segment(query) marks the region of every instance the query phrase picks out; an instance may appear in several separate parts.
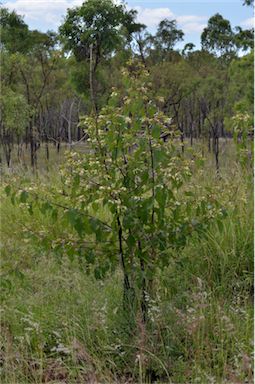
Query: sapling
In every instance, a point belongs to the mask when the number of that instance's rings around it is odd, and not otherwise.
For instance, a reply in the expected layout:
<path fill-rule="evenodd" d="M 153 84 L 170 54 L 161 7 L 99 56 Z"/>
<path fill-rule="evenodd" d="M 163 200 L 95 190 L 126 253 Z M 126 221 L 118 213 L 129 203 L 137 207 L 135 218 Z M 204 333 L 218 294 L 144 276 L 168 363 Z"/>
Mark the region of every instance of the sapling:
<path fill-rule="evenodd" d="M 73 190 L 77 208 L 87 216 L 91 213 L 93 217 L 88 220 L 80 219 L 80 212 L 76 219 L 70 218 L 77 225 L 76 220 L 81 220 L 78 230 L 84 235 L 94 235 L 97 244 L 86 248 L 95 264 L 95 274 L 97 278 L 103 277 L 108 270 L 120 265 L 123 275 L 123 300 L 125 308 L 136 308 L 140 304 L 144 321 L 146 321 L 148 309 L 147 304 L 148 299 L 153 293 L 153 283 L 157 269 L 168 265 L 171 250 L 182 248 L 193 231 L 200 229 L 207 225 L 205 217 L 208 213 L 206 209 L 201 209 L 200 218 L 195 218 L 190 206 L 195 202 L 191 198 L 193 194 L 186 191 L 186 201 L 181 203 L 178 191 L 187 183 L 191 176 L 192 161 L 183 159 L 177 139 L 178 134 L 170 125 L 170 119 L 160 111 L 159 107 L 151 97 L 150 85 L 148 79 L 149 74 L 141 65 L 133 62 L 123 72 L 124 83 L 126 91 L 121 94 L 113 89 L 108 105 L 102 109 L 99 115 L 94 115 L 84 118 L 81 124 L 89 136 L 90 150 L 86 155 L 71 154 L 65 172 L 65 184 L 68 190 Z M 109 212 L 106 226 L 98 222 L 100 207 Z M 166 143 L 162 138 L 166 133 L 169 137 Z"/>
<path fill-rule="evenodd" d="M 126 312 L 134 315 L 140 309 L 144 323 L 148 321 L 148 302 L 154 293 L 154 282 L 157 273 L 170 263 L 172 251 L 177 252 L 184 247 L 189 237 L 196 231 L 202 233 L 208 225 L 209 221 L 223 213 L 214 198 L 202 194 L 199 198 L 193 194 L 190 181 L 195 160 L 184 158 L 178 138 L 178 131 L 172 128 L 170 117 L 161 112 L 159 106 L 160 100 L 154 100 L 150 87 L 149 75 L 142 65 L 131 61 L 123 71 L 124 90 L 120 92 L 114 89 L 107 104 L 99 113 L 84 117 L 81 121 L 81 125 L 89 137 L 86 153 L 71 152 L 67 154 L 67 160 L 62 172 L 62 195 L 59 190 L 53 195 L 37 197 L 36 204 L 40 205 L 43 212 L 52 212 L 52 217 L 56 218 L 56 210 L 64 211 L 64 217 L 75 230 L 78 236 L 60 240 L 58 245 L 54 239 L 54 250 L 67 246 L 69 255 L 77 255 L 85 259 L 89 270 L 93 270 L 96 278 L 101 280 L 108 273 L 120 267 L 123 277 L 123 305 Z M 168 141 L 163 140 L 167 133 Z"/>

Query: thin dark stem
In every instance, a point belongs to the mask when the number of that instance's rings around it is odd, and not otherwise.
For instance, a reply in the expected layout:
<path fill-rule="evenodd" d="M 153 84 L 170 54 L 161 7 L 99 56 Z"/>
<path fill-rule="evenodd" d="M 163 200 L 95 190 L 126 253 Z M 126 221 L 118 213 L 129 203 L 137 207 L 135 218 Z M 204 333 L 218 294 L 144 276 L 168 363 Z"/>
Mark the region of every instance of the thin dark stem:
<path fill-rule="evenodd" d="M 140 252 L 140 266 L 142 274 L 142 283 L 141 302 L 141 306 L 143 321 L 145 323 L 147 322 L 148 308 L 146 301 L 146 285 L 145 270 L 145 266 L 144 261 L 142 257 L 142 249 L 140 240 L 138 240 L 138 248 Z"/>
<path fill-rule="evenodd" d="M 130 284 L 128 276 L 126 269 L 124 257 L 123 245 L 123 241 L 122 228 L 119 215 L 117 211 L 117 219 L 118 231 L 119 249 L 120 261 L 124 277 L 124 295 L 126 294 L 129 289 L 130 291 Z"/>
<path fill-rule="evenodd" d="M 90 93 L 92 106 L 92 110 L 96 115 L 97 113 L 97 108 L 95 99 L 94 90 L 93 76 L 95 72 L 95 68 L 93 68 L 93 44 L 90 44 Z"/>
<path fill-rule="evenodd" d="M 154 224 L 155 209 L 154 209 L 155 191 L 155 177 L 154 160 L 152 144 L 151 139 L 150 137 L 149 142 L 150 153 L 151 161 L 152 179 L 152 195 L 153 199 L 152 216 L 152 224 Z"/>

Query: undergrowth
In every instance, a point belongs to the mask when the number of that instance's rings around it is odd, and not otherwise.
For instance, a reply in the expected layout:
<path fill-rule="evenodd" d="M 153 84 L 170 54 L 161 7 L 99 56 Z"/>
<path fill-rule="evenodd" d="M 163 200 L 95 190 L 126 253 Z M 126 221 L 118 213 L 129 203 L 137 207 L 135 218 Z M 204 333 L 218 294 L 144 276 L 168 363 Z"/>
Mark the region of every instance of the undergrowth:
<path fill-rule="evenodd" d="M 155 299 L 148 299 L 149 323 L 146 330 L 138 314 L 133 324 L 129 324 L 122 309 L 122 285 L 119 271 L 100 282 L 87 273 L 84 260 L 79 257 L 69 257 L 67 253 L 59 257 L 44 248 L 33 234 L 48 232 L 53 236 L 69 234 L 70 228 L 62 226 L 58 219 L 54 224 L 38 211 L 32 217 L 27 210 L 14 206 L 1 190 L 1 279 L 2 293 L 1 316 L 1 382 L 6 384 L 45 383 L 236 383 L 252 383 L 253 319 L 253 281 L 252 270 L 253 232 L 252 221 L 253 213 L 251 179 L 232 162 L 232 168 L 223 167 L 220 178 L 214 175 L 210 167 L 202 174 L 198 173 L 194 182 L 197 186 L 213 184 L 219 191 L 228 208 L 228 214 L 221 224 L 212 225 L 203 239 L 193 236 L 183 251 L 178 254 L 169 254 L 172 263 L 155 279 Z M 58 182 L 58 170 L 53 168 L 50 172 L 36 177 L 48 185 Z M 10 180 L 15 183 L 18 177 L 12 174 L 3 176 L 3 181 Z M 35 177 L 26 172 L 27 186 Z"/>

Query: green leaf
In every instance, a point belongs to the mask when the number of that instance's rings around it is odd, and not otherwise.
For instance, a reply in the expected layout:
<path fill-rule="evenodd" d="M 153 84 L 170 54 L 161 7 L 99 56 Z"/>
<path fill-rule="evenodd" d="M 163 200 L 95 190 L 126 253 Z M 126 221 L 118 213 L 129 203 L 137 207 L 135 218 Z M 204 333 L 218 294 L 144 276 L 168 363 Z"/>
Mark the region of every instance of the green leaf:
<path fill-rule="evenodd" d="M 9 292 L 11 291 L 13 286 L 11 280 L 4 278 L 5 279 L 1 278 L 0 281 L 0 285 L 3 291 L 5 290 L 5 291 Z"/>
<path fill-rule="evenodd" d="M 133 224 L 133 217 L 131 216 L 132 215 L 126 214 L 123 219 L 123 227 L 126 229 L 131 229 Z"/>
<path fill-rule="evenodd" d="M 147 182 L 149 178 L 149 174 L 148 170 L 146 170 L 142 173 L 141 178 L 142 181 L 145 185 L 146 183 Z"/>
<path fill-rule="evenodd" d="M 74 224 L 74 229 L 76 230 L 80 237 L 82 237 L 84 230 L 84 224 L 81 218 L 82 217 L 77 216 Z"/>
<path fill-rule="evenodd" d="M 135 238 L 134 236 L 130 234 L 127 239 L 127 244 L 129 248 L 133 248 L 136 242 Z"/>
<path fill-rule="evenodd" d="M 166 156 L 164 152 L 160 149 L 155 149 L 153 153 L 154 154 L 154 158 L 155 166 L 159 165 L 157 164 L 165 160 L 165 156 Z"/>
<path fill-rule="evenodd" d="M 67 255 L 70 261 L 72 262 L 74 261 L 75 251 L 73 247 L 70 247 L 67 251 Z"/>
<path fill-rule="evenodd" d="M 221 220 L 219 219 L 218 218 L 217 223 L 218 227 L 221 233 L 222 232 L 224 231 L 224 226 Z"/>
<path fill-rule="evenodd" d="M 143 204 L 139 206 L 137 212 L 139 218 L 143 224 L 147 223 L 148 217 L 148 212 L 147 208 L 145 204 Z"/>
<path fill-rule="evenodd" d="M 54 222 L 56 222 L 58 217 L 58 213 L 57 209 L 53 209 L 52 212 L 51 216 Z"/>
<path fill-rule="evenodd" d="M 95 256 L 94 252 L 90 249 L 91 250 L 86 251 L 86 255 L 85 256 L 86 260 L 89 264 L 93 264 L 95 261 Z"/>
<path fill-rule="evenodd" d="M 66 211 L 65 215 L 70 224 L 73 226 L 75 225 L 76 219 L 78 215 L 78 214 L 77 210 L 73 209 L 68 209 L 70 210 Z"/>
<path fill-rule="evenodd" d="M 41 213 L 44 214 L 49 210 L 53 209 L 52 208 L 51 204 L 50 204 L 47 202 L 46 202 L 42 204 L 40 208 Z"/>
<path fill-rule="evenodd" d="M 11 191 L 11 189 L 10 185 L 7 185 L 5 188 L 5 192 L 7 196 L 9 196 Z"/>
<path fill-rule="evenodd" d="M 159 188 L 161 187 L 157 188 L 155 194 L 155 198 L 158 203 L 160 207 L 163 206 L 165 206 L 167 198 L 167 193 L 165 188 Z"/>
<path fill-rule="evenodd" d="M 74 184 L 73 185 L 75 188 L 79 186 L 80 182 L 80 175 L 78 174 L 77 173 L 74 177 Z"/>
<path fill-rule="evenodd" d="M 31 203 L 30 202 L 28 209 L 29 214 L 32 215 L 33 215 L 33 207 Z"/>
<path fill-rule="evenodd" d="M 94 275 L 97 280 L 99 280 L 103 278 L 103 272 L 101 268 L 100 267 L 96 267 L 94 271 Z"/>
<path fill-rule="evenodd" d="M 87 235 L 88 233 L 88 235 L 93 233 L 93 231 L 90 224 L 88 217 L 84 217 L 83 220 L 84 230 Z"/>
<path fill-rule="evenodd" d="M 188 196 L 193 197 L 194 195 L 194 193 L 190 191 L 186 191 L 184 192 L 185 196 Z"/>
<path fill-rule="evenodd" d="M 26 203 L 26 202 L 28 198 L 28 193 L 26 191 L 22 191 L 20 197 L 20 203 Z"/>
<path fill-rule="evenodd" d="M 98 202 L 93 202 L 92 205 L 93 210 L 97 212 L 98 208 L 99 210 L 99 206 Z"/>
<path fill-rule="evenodd" d="M 160 137 L 161 132 L 160 127 L 161 126 L 155 125 L 152 127 L 152 137 L 156 139 L 159 139 Z"/>

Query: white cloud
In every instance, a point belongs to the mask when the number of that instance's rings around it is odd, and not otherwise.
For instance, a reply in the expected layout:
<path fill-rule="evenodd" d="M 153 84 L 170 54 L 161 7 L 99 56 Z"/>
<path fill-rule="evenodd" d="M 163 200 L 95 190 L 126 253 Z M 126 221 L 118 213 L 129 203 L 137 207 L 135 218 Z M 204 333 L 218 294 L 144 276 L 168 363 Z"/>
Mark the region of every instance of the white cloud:
<path fill-rule="evenodd" d="M 49 0 L 51 1 L 43 0 L 33 0 L 35 1 L 27 0 L 17 0 L 13 2 L 7 2 L 3 5 L 11 10 L 15 9 L 19 15 L 20 14 L 24 16 L 26 22 L 36 22 L 43 23 L 47 24 L 48 28 L 57 28 L 59 25 L 62 17 L 65 15 L 67 8 L 82 4 L 82 0 L 74 0 L 70 1 L 66 0 Z"/>
<path fill-rule="evenodd" d="M 183 29 L 184 33 L 188 34 L 189 33 L 200 33 L 206 28 L 207 24 L 194 23 L 188 23 L 184 25 L 182 29 Z"/>
<path fill-rule="evenodd" d="M 241 21 L 241 25 L 247 28 L 251 28 L 254 27 L 254 18 L 252 17 L 247 19 L 242 22 Z"/>
<path fill-rule="evenodd" d="M 8 1 L 3 5 L 10 9 L 15 9 L 17 13 L 23 15 L 27 23 L 36 26 L 40 29 L 42 25 L 47 29 L 57 29 L 66 13 L 67 8 L 71 8 L 82 4 L 84 0 L 15 0 L 14 2 Z M 176 19 L 180 28 L 183 29 L 184 33 L 200 33 L 205 26 L 206 16 L 187 15 L 179 16 L 175 15 L 168 7 L 151 8 L 139 6 L 132 7 L 137 11 L 137 20 L 145 25 L 150 29 L 155 29 L 161 20 L 166 18 L 171 19 Z M 253 19 L 248 19 L 244 22 L 249 22 Z M 120 0 L 114 0 L 117 2 Z"/>
<path fill-rule="evenodd" d="M 171 19 L 176 19 L 178 24 L 180 28 L 182 28 L 185 33 L 200 32 L 206 27 L 205 21 L 209 18 L 207 16 L 185 15 L 181 16 L 177 16 L 168 8 L 144 8 L 140 6 L 137 6 L 133 8 L 138 11 L 137 18 L 138 21 L 145 24 L 149 28 L 154 28 L 158 25 L 161 20 L 166 18 Z"/>
<path fill-rule="evenodd" d="M 141 23 L 145 24 L 147 27 L 152 28 L 157 26 L 162 19 L 169 18 L 174 18 L 174 14 L 172 12 L 169 8 L 144 8 L 140 6 L 136 6 L 132 8 L 134 9 L 138 12 L 137 16 L 137 20 Z"/>
<path fill-rule="evenodd" d="M 177 20 L 180 24 L 181 23 L 198 22 L 203 21 L 208 18 L 205 16 L 189 15 L 183 15 L 181 16 L 177 16 Z"/>
<path fill-rule="evenodd" d="M 181 16 L 177 16 L 176 19 L 181 28 L 183 29 L 184 33 L 193 33 L 193 32 L 197 33 L 201 33 L 206 26 L 206 25 L 205 21 L 209 18 L 206 16 L 188 15 L 185 15 Z"/>

